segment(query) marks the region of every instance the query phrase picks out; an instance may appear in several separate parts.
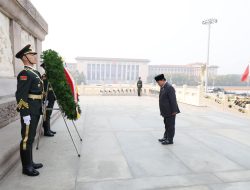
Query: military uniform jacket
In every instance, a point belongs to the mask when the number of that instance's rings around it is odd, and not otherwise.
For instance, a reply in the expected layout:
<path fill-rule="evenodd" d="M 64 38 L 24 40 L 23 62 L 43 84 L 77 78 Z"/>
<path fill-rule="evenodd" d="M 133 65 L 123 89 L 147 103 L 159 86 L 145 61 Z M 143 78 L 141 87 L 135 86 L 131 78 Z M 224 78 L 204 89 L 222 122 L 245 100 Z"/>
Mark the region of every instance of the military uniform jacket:
<path fill-rule="evenodd" d="M 47 76 L 48 75 L 44 74 L 43 73 L 42 78 L 44 86 L 44 91 L 46 95 L 47 93 L 47 99 L 50 103 L 50 101 L 55 101 L 56 99 L 56 98 L 53 91 L 51 86 L 49 85 L 48 87 L 48 81 Z M 45 100 L 45 97 L 44 98 Z"/>
<path fill-rule="evenodd" d="M 170 117 L 174 112 L 179 113 L 180 113 L 180 111 L 177 102 L 175 93 L 175 89 L 170 84 L 166 82 L 164 86 L 161 88 L 159 96 L 159 102 L 160 112 L 163 117 Z"/>
<path fill-rule="evenodd" d="M 140 80 L 138 80 L 137 84 L 137 88 L 142 88 L 142 81 Z"/>
<path fill-rule="evenodd" d="M 28 66 L 24 66 L 24 68 L 19 74 L 17 77 L 17 90 L 15 94 L 17 103 L 17 110 L 23 118 L 23 116 L 32 115 L 41 115 L 42 113 L 42 99 L 30 98 L 31 95 L 39 96 L 42 97 L 43 91 L 43 81 L 41 80 L 41 76 L 39 72 L 36 70 Z"/>

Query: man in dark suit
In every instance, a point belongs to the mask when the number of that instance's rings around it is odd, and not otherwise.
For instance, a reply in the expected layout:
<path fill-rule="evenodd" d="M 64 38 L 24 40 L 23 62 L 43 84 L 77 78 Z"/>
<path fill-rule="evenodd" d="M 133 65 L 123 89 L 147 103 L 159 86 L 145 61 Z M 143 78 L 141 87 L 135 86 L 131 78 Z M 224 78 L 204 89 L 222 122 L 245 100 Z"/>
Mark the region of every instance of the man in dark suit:
<path fill-rule="evenodd" d="M 17 111 L 20 112 L 21 129 L 21 133 L 22 139 L 20 143 L 20 154 L 22 165 L 22 170 L 23 174 L 30 176 L 38 176 L 39 172 L 36 170 L 44 166 L 40 163 L 34 163 L 32 153 L 32 147 L 36 133 L 36 131 L 40 116 L 42 113 L 43 85 L 43 81 L 41 80 L 41 76 L 39 72 L 32 67 L 37 63 L 36 52 L 34 52 L 30 49 L 30 45 L 27 45 L 16 54 L 16 58 L 21 59 L 24 65 L 24 69 L 18 74 L 17 79 L 17 90 L 15 94 L 17 103 Z"/>
<path fill-rule="evenodd" d="M 155 76 L 155 79 L 159 86 L 161 87 L 159 97 L 159 101 L 160 113 L 161 115 L 164 119 L 165 128 L 165 132 L 163 138 L 158 140 L 164 145 L 166 145 L 173 144 L 173 140 L 175 133 L 175 124 L 176 114 L 180 113 L 180 111 L 177 102 L 175 93 L 175 89 L 172 86 L 172 85 L 167 82 L 163 74 L 162 74 Z"/>

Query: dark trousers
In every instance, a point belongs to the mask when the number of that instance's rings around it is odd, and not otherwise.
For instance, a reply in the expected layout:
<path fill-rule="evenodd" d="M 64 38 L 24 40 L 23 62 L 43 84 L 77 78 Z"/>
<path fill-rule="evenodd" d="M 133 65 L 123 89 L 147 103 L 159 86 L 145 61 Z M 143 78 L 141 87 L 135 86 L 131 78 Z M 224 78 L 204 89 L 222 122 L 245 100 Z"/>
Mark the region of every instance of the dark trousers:
<path fill-rule="evenodd" d="M 46 109 L 46 117 L 44 122 L 43 120 L 43 125 L 44 131 L 48 132 L 50 129 L 50 120 L 52 113 L 53 110 L 48 110 Z M 55 101 L 53 98 L 52 100 L 48 100 L 48 104 L 46 108 L 47 108 L 52 109 L 54 106 Z"/>
<path fill-rule="evenodd" d="M 54 100 L 49 100 L 48 105 L 46 108 L 50 108 L 50 109 L 54 107 L 55 100 L 53 99 Z M 52 114 L 52 111 L 54 110 L 46 110 L 46 118 L 49 118 L 49 120 Z"/>
<path fill-rule="evenodd" d="M 142 88 L 138 88 L 137 90 L 138 94 L 138 96 L 142 96 L 141 95 Z"/>
<path fill-rule="evenodd" d="M 170 141 L 174 141 L 173 140 L 175 133 L 175 122 L 176 116 L 173 116 L 169 117 L 165 117 L 164 119 L 165 129 L 164 138 L 166 138 Z"/>
<path fill-rule="evenodd" d="M 31 118 L 30 125 L 26 125 L 24 122 L 22 116 L 21 119 L 21 133 L 22 139 L 20 143 L 20 154 L 23 168 L 24 167 L 30 167 L 32 164 L 32 146 L 35 138 L 37 127 L 40 117 L 40 115 L 31 115 Z"/>

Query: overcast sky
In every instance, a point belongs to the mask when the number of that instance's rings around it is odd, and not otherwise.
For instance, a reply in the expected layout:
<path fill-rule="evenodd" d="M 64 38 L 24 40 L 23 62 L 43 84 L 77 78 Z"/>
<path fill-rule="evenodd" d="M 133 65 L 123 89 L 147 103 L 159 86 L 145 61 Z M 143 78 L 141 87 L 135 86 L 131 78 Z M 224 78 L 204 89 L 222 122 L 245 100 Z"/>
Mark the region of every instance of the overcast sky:
<path fill-rule="evenodd" d="M 152 64 L 185 64 L 197 62 L 206 62 L 207 52 L 207 45 L 208 27 L 202 24 L 202 20 L 213 17 L 218 19 L 218 23 L 214 24 L 211 29 L 210 64 L 219 66 L 219 73 L 224 74 L 233 73 L 242 74 L 250 60 L 250 0 L 72 0 L 68 1 L 64 0 L 30 0 L 35 6 L 47 22 L 49 26 L 49 32 L 43 44 L 43 49 L 53 49 L 57 51 L 67 60 L 74 60 L 76 56 L 97 57 L 136 58 L 150 59 Z"/>

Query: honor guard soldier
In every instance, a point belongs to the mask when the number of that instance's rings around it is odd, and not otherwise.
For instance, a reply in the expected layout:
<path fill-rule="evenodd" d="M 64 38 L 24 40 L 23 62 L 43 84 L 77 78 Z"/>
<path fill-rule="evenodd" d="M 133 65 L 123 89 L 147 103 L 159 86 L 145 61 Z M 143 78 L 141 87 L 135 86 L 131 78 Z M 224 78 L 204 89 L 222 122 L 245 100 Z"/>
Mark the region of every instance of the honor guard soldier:
<path fill-rule="evenodd" d="M 140 76 L 139 79 L 137 83 L 137 86 L 138 96 L 141 96 L 142 86 L 142 81 Z"/>
<path fill-rule="evenodd" d="M 40 73 L 32 67 L 37 63 L 36 52 L 33 52 L 30 48 L 31 45 L 27 45 L 16 54 L 16 58 L 21 59 L 24 65 L 24 69 L 18 74 L 17 79 L 17 90 L 15 94 L 17 103 L 17 111 L 20 112 L 21 120 L 21 133 L 22 139 L 20 143 L 20 154 L 22 165 L 22 170 L 23 174 L 30 176 L 38 176 L 39 172 L 36 170 L 44 166 L 40 163 L 34 163 L 32 153 L 32 147 L 36 133 L 36 131 L 40 116 L 42 113 L 43 83 Z"/>
<path fill-rule="evenodd" d="M 52 113 L 52 112 L 56 98 L 55 97 L 54 92 L 51 86 L 49 85 L 46 73 L 42 75 L 42 79 L 44 84 L 44 90 L 47 97 L 43 98 L 47 100 L 47 102 L 45 102 L 46 110 L 46 114 L 45 121 L 43 121 L 44 135 L 44 136 L 53 137 L 56 132 L 51 130 L 50 124 L 50 120 Z M 43 62 L 40 66 L 44 68 L 45 70 L 45 65 Z"/>

